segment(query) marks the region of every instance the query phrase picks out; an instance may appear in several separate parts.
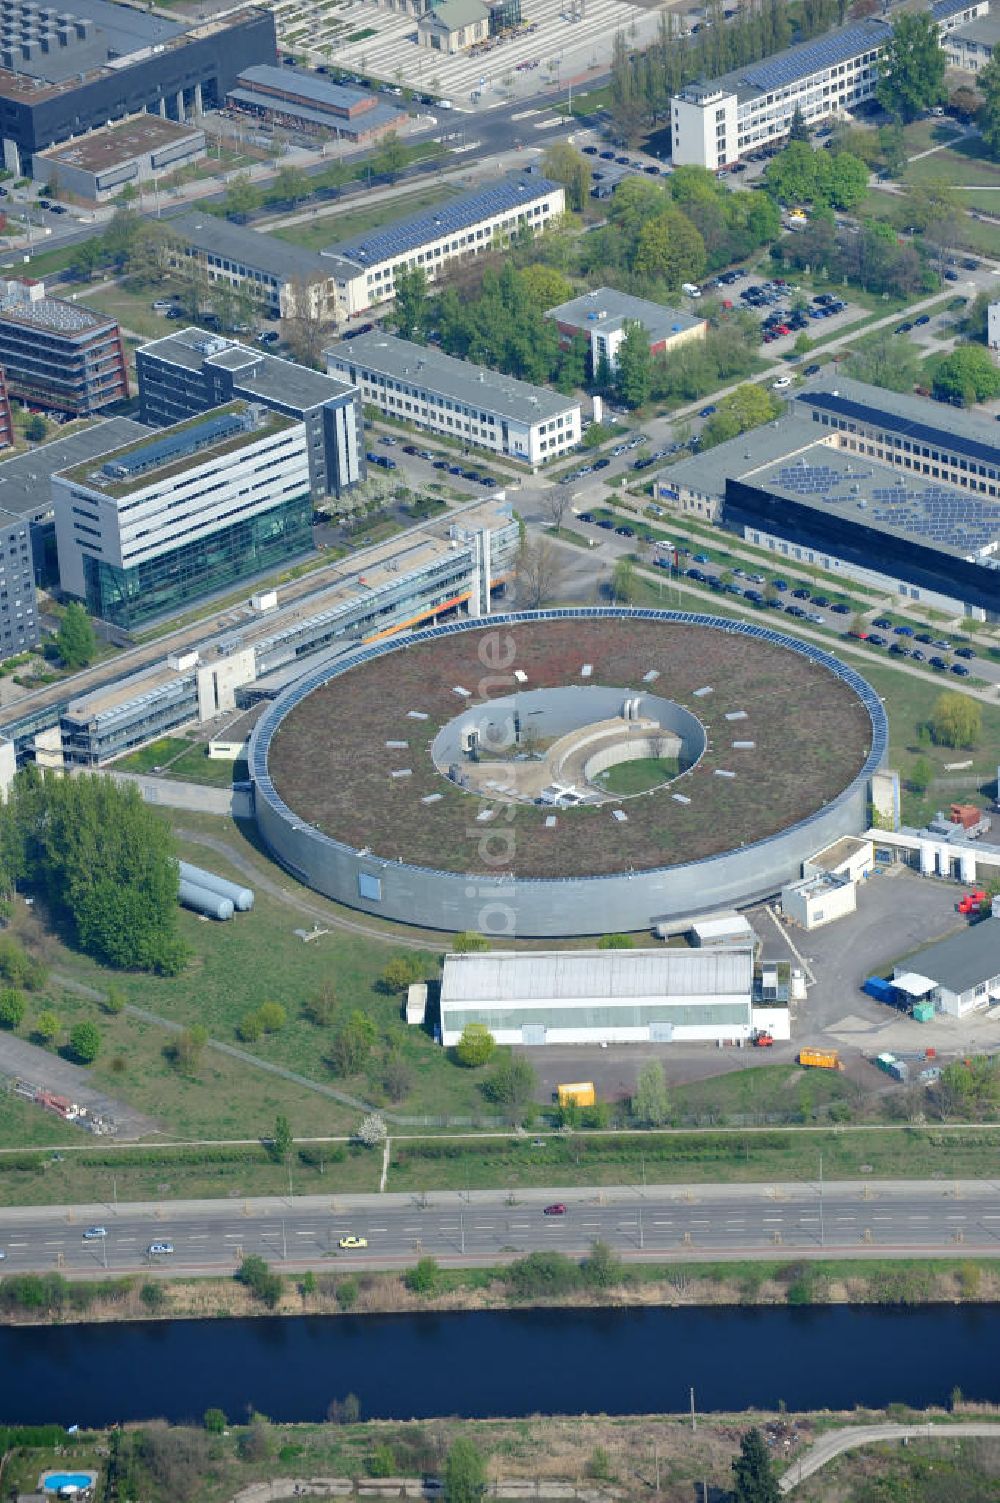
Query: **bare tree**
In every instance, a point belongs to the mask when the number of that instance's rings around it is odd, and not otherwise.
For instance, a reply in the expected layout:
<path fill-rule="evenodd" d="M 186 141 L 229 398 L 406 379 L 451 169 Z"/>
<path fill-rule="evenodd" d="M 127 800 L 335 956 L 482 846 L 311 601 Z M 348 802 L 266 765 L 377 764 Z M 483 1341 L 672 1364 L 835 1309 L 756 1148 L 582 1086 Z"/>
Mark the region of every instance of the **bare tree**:
<path fill-rule="evenodd" d="M 543 508 L 551 523 L 552 529 L 557 533 L 561 530 L 564 517 L 570 501 L 564 486 L 554 485 L 545 495 L 543 499 Z"/>
<path fill-rule="evenodd" d="M 318 367 L 325 339 L 332 325 L 327 316 L 321 279 L 296 278 L 286 283 L 282 323 L 284 336 L 296 359 L 313 368 Z"/>
<path fill-rule="evenodd" d="M 519 604 L 529 609 L 536 609 L 552 600 L 556 596 L 563 581 L 565 569 L 563 558 L 555 547 L 545 537 L 532 541 L 525 541 L 520 550 L 517 568 L 517 595 Z"/>

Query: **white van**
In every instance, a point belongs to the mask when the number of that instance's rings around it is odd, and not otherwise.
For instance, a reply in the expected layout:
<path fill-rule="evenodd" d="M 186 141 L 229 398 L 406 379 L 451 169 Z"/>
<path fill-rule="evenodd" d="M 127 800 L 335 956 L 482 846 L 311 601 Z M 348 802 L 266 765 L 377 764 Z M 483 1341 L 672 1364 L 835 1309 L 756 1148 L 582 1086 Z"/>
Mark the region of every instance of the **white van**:
<path fill-rule="evenodd" d="M 695 284 L 685 282 L 682 286 L 682 290 L 685 294 L 693 299 L 701 298 L 701 288 Z"/>

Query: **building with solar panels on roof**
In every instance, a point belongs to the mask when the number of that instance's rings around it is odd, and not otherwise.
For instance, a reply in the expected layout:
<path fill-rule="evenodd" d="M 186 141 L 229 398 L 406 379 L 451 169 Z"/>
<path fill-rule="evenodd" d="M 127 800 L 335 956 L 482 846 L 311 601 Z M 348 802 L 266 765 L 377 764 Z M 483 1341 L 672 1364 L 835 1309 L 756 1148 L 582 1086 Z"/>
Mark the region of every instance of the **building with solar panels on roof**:
<path fill-rule="evenodd" d="M 803 389 L 784 418 L 669 468 L 656 482 L 660 502 L 718 523 L 791 563 L 816 566 L 929 607 L 982 620 L 1000 618 L 1000 444 L 990 422 L 919 399 L 839 377 Z"/>
<path fill-rule="evenodd" d="M 698 165 L 714 171 L 787 135 L 797 108 L 808 125 L 830 117 L 842 117 L 873 96 L 878 76 L 878 57 L 892 34 L 888 23 L 875 19 L 856 22 L 709 81 L 694 81 L 671 99 L 672 157 L 674 165 Z"/>
<path fill-rule="evenodd" d="M 237 400 L 65 469 L 52 477 L 61 590 L 85 601 L 90 613 L 127 630 L 176 611 L 214 592 L 264 573 L 312 550 L 310 473 L 306 425 L 289 416 L 245 400 Z"/>
<path fill-rule="evenodd" d="M 389 224 L 323 250 L 320 255 L 336 285 L 336 298 L 341 317 L 350 318 L 393 299 L 395 292 L 394 274 L 400 269 L 421 268 L 429 282 L 435 282 L 448 264 L 494 250 L 517 235 L 540 233 L 565 211 L 564 187 L 533 172 L 512 173 L 489 186 L 464 193 L 430 210 Z"/>

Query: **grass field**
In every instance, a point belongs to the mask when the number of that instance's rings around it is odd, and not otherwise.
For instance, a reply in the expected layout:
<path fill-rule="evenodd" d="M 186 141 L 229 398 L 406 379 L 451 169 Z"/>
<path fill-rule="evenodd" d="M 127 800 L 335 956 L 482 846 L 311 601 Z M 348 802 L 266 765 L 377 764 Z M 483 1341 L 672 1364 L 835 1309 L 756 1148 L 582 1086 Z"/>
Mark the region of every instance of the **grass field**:
<path fill-rule="evenodd" d="M 609 793 L 625 796 L 644 792 L 677 775 L 679 763 L 677 758 L 641 758 L 617 764 L 598 776 L 596 780 Z"/>
<path fill-rule="evenodd" d="M 334 243 L 365 233 L 397 219 L 437 206 L 454 196 L 455 189 L 439 186 L 426 186 L 394 199 L 374 204 L 367 208 L 352 209 L 339 213 L 318 215 L 309 222 L 292 225 L 271 231 L 274 236 L 312 250 L 319 250 Z"/>
<path fill-rule="evenodd" d="M 77 297 L 78 301 L 116 318 L 122 326 L 147 338 L 157 338 L 176 331 L 178 325 L 152 311 L 151 304 L 154 297 L 170 295 L 169 279 L 165 279 L 165 283 L 152 290 L 135 291 L 117 284 L 105 288 L 96 283 L 93 288 L 82 286 Z"/>

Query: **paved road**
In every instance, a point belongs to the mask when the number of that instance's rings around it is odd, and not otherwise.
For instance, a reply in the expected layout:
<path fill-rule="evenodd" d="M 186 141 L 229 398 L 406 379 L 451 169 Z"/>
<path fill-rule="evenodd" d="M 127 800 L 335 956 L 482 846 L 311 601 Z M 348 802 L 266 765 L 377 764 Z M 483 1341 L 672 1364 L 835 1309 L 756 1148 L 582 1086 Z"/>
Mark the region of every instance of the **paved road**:
<path fill-rule="evenodd" d="M 631 1187 L 517 1192 L 487 1191 L 316 1197 L 8 1209 L 0 1211 L 0 1240 L 7 1272 L 61 1268 L 76 1277 L 151 1267 L 175 1273 L 224 1273 L 245 1253 L 256 1253 L 290 1269 L 341 1265 L 355 1268 L 398 1267 L 425 1253 L 450 1264 L 491 1263 L 545 1247 L 580 1256 L 598 1238 L 632 1259 L 855 1256 L 1000 1253 L 1000 1179 L 935 1184 L 898 1182 L 766 1185 Z M 367 1250 L 340 1251 L 339 1238 L 350 1235 L 368 1238 Z M 87 1242 L 82 1233 L 89 1224 L 104 1225 L 107 1236 Z M 169 1242 L 173 1255 L 149 1255 L 152 1242 Z M 565 1204 L 565 1214 L 546 1216 L 542 1209 L 549 1203 Z"/>
<path fill-rule="evenodd" d="M 985 1437 L 995 1440 L 1000 1439 L 1000 1424 L 993 1422 L 960 1422 L 940 1424 L 888 1424 L 845 1428 L 828 1432 L 798 1458 L 794 1465 L 779 1480 L 779 1490 L 787 1494 L 836 1456 L 846 1451 L 877 1443 L 896 1440 L 907 1441 L 918 1439 L 944 1441 L 956 1438 Z"/>

